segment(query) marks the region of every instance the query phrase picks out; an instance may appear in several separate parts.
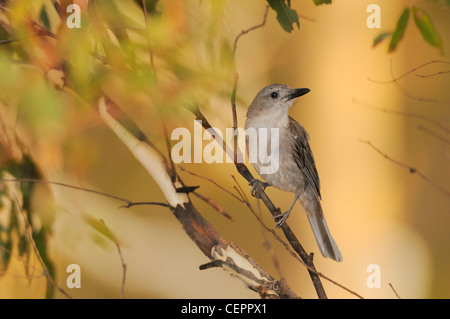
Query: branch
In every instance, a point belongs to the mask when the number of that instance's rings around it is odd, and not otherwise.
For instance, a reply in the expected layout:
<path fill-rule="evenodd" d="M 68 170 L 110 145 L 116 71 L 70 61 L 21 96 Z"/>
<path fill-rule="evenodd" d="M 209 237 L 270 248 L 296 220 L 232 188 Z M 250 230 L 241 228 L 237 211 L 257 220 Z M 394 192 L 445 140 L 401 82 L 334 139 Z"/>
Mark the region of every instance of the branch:
<path fill-rule="evenodd" d="M 225 212 L 225 210 L 219 205 L 213 199 L 202 194 L 201 194 L 195 190 L 191 192 L 196 196 L 212 207 L 220 214 L 231 221 L 233 221 L 233 220 L 232 216 Z M 180 170 L 187 172 L 192 175 L 207 180 L 220 188 L 225 191 L 228 192 L 228 191 L 221 187 L 221 186 L 211 179 L 198 175 L 180 166 L 179 165 Z M 175 172 L 175 166 L 173 166 L 172 171 Z M 168 149 L 168 154 L 170 154 L 170 149 Z M 178 180 L 179 178 L 181 182 L 181 178 L 178 175 Z M 168 137 L 166 134 L 166 140 L 168 140 L 167 137 Z M 173 163 L 173 161 L 170 162 Z"/>
<path fill-rule="evenodd" d="M 242 201 L 242 199 L 237 196 L 213 180 L 209 178 L 202 176 L 191 171 L 181 166 L 178 166 L 178 168 L 182 171 L 186 172 L 194 176 L 198 177 L 207 181 L 213 184 L 223 191 L 229 195 L 233 197 L 239 201 Z"/>
<path fill-rule="evenodd" d="M 33 179 L 22 178 L 18 179 L 0 179 L 0 182 L 18 182 L 18 183 L 22 182 L 43 183 L 61 186 L 91 193 L 105 197 L 125 202 L 128 205 L 120 206 L 120 208 L 128 208 L 133 206 L 142 205 L 153 205 L 167 207 L 171 207 L 167 203 L 157 202 L 135 202 L 130 200 L 106 193 L 99 191 L 85 188 L 67 184 L 58 182 L 54 182 L 41 179 Z"/>
<path fill-rule="evenodd" d="M 437 133 L 429 129 L 422 126 L 418 126 L 418 130 L 420 130 L 438 139 L 442 142 L 450 145 L 450 140 L 445 138 Z"/>
<path fill-rule="evenodd" d="M 100 221 L 103 225 L 109 236 L 108 237 L 112 239 L 117 249 L 120 259 L 122 267 L 123 273 L 121 287 L 120 299 L 124 299 L 124 292 L 126 277 L 127 270 L 127 266 L 124 261 L 120 246 L 116 239 L 115 238 L 112 234 L 104 221 L 105 220 L 100 219 Z"/>
<path fill-rule="evenodd" d="M 398 161 L 393 159 L 387 155 L 377 148 L 369 141 L 360 140 L 360 142 L 367 144 L 386 159 L 398 165 L 407 169 L 408 169 L 411 174 L 416 174 L 424 180 L 442 193 L 447 196 L 450 196 L 450 191 L 448 191 L 429 179 L 428 177 L 413 167 L 402 163 Z"/>
<path fill-rule="evenodd" d="M 265 11 L 264 13 L 262 22 L 259 24 L 249 28 L 245 30 L 242 30 L 240 34 L 235 38 L 233 45 L 233 58 L 234 56 L 237 48 L 237 44 L 240 38 L 244 35 L 252 31 L 262 27 L 265 26 L 268 13 L 270 6 L 271 5 L 266 5 Z"/>
<path fill-rule="evenodd" d="M 198 191 L 193 191 L 192 194 L 199 198 L 212 207 L 220 214 L 226 218 L 231 221 L 233 221 L 233 219 L 231 215 L 230 215 L 220 206 L 211 198 L 197 192 Z"/>
<path fill-rule="evenodd" d="M 401 92 L 406 96 L 410 98 L 421 102 L 440 103 L 446 103 L 450 102 L 450 99 L 446 98 L 435 98 L 423 97 L 412 94 L 408 92 L 400 85 L 399 80 L 405 76 L 419 69 L 424 66 L 435 63 L 439 63 L 450 64 L 450 62 L 442 61 L 437 60 L 428 62 L 405 73 L 399 77 L 395 77 L 393 73 L 392 66 L 392 58 L 390 61 L 390 72 L 393 79 L 391 81 L 381 82 L 383 81 L 378 81 L 368 78 L 368 80 L 376 83 L 383 84 L 395 83 Z"/>
<path fill-rule="evenodd" d="M 174 181 L 167 170 L 167 161 L 162 154 L 143 134 L 130 119 L 126 118 L 126 123 L 122 122 L 123 118 L 117 115 L 122 113 L 118 106 L 106 96 L 100 99 L 98 105 L 98 111 L 101 118 L 112 131 L 116 134 L 135 157 L 141 163 L 158 185 L 169 203 L 171 212 L 183 226 L 185 232 L 203 253 L 212 261 L 208 264 L 219 266 L 245 281 L 246 285 L 251 289 L 258 292 L 262 298 L 293 298 L 297 297 L 287 286 L 276 280 L 267 273 L 250 257 L 242 250 L 234 244 L 227 242 L 218 232 L 196 209 L 186 193 L 178 193 L 176 189 L 182 186 L 176 174 Z M 129 131 L 128 127 L 133 127 L 133 131 Z M 200 269 L 206 269 L 204 265 Z"/>
<path fill-rule="evenodd" d="M 439 60 L 432 60 L 434 61 L 427 62 L 416 67 L 412 69 L 397 77 L 393 77 L 393 79 L 388 81 L 382 81 L 374 80 L 370 78 L 368 78 L 369 81 L 374 82 L 380 84 L 388 84 L 396 82 L 410 74 L 426 66 L 433 64 L 445 64 L 450 65 L 450 62 Z M 444 71 L 442 72 L 438 72 L 433 74 L 427 75 L 426 76 L 417 74 L 415 75 L 423 78 L 428 77 L 435 76 L 440 74 L 449 73 L 450 71 Z M 392 69 L 392 59 L 391 61 L 391 71 Z"/>
<path fill-rule="evenodd" d="M 312 256 L 308 255 L 287 224 L 285 222 L 281 228 L 285 236 L 293 248 L 298 254 L 307 268 L 314 286 L 317 294 L 320 299 L 326 299 L 327 296 L 314 265 Z M 239 149 L 237 143 L 237 136 L 234 136 L 233 141 L 233 155 L 234 163 L 239 173 L 250 183 L 255 179 L 245 165 L 245 164 L 237 162 L 237 156 Z M 263 187 L 258 187 L 255 193 L 256 197 L 261 199 L 273 216 L 279 215 L 280 211 L 273 204 L 264 191 Z M 238 81 L 238 73 L 236 72 L 235 74 L 231 96 L 231 107 L 233 119 L 233 128 L 236 129 L 238 127 L 236 105 L 236 96 Z M 262 22 L 261 23 L 241 32 L 235 39 L 233 46 L 233 58 L 234 60 L 238 41 L 244 34 L 262 27 L 265 25 L 269 8 L 267 4 Z"/>
<path fill-rule="evenodd" d="M 428 117 L 418 113 L 406 111 L 400 111 L 383 108 L 377 107 L 369 104 L 365 102 L 359 100 L 353 97 L 352 102 L 356 104 L 376 111 L 388 113 L 393 114 L 401 115 L 414 118 L 420 119 L 422 120 L 430 123 L 450 134 L 450 128 L 447 127 L 441 124 L 440 122 Z"/>
<path fill-rule="evenodd" d="M 398 299 L 402 299 L 394 288 L 392 284 L 390 282 L 389 285 L 392 290 Z"/>
<path fill-rule="evenodd" d="M 262 219 L 262 213 L 259 200 L 258 202 L 257 200 L 257 214 L 255 214 L 260 222 L 261 227 L 261 231 L 263 238 L 263 245 L 266 249 L 270 256 L 273 264 L 280 278 L 283 279 L 285 278 L 283 274 L 280 266 L 280 262 L 273 247 L 272 243 L 269 239 L 267 235 L 268 231 L 266 225 L 263 224 Z M 286 248 L 290 249 L 289 247 Z"/>
<path fill-rule="evenodd" d="M 47 279 L 53 286 L 65 296 L 70 299 L 72 299 L 72 296 L 65 291 L 64 289 L 59 286 L 51 276 L 50 273 L 41 256 L 34 240 L 31 231 L 31 227 L 29 224 L 28 219 L 21 206 L 15 194 L 12 194 L 15 202 L 23 218 L 25 226 L 25 232 L 31 244 L 39 262 L 43 270 L 44 274 Z"/>
<path fill-rule="evenodd" d="M 260 216 L 256 213 L 248 202 L 244 199 L 241 201 L 245 204 L 255 217 L 263 228 L 268 232 L 272 234 L 275 239 L 282 244 L 287 251 L 299 262 L 310 271 L 317 275 L 317 276 L 322 278 L 337 286 L 359 298 L 364 299 L 361 295 L 354 291 L 337 282 L 324 274 L 317 271 L 316 269 L 309 266 L 300 258 L 298 254 L 291 249 L 292 243 L 287 243 L 276 233 L 274 229 L 269 228 L 263 221 Z M 238 189 L 238 191 L 241 196 L 245 196 L 245 194 L 242 194 Z M 291 247 L 288 245 L 291 244 Z"/>
<path fill-rule="evenodd" d="M 433 77 L 439 75 L 446 74 L 450 73 L 450 70 L 446 70 L 448 71 L 439 71 L 434 73 L 426 74 L 417 74 L 415 75 L 422 78 L 426 78 Z"/>

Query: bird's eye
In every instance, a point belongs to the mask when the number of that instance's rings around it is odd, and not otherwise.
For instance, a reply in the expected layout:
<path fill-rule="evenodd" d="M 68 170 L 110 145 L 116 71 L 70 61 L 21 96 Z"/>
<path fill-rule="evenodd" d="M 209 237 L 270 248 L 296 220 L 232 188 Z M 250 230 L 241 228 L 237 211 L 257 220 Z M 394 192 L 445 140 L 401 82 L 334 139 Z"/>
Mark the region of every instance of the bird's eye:
<path fill-rule="evenodd" d="M 278 97 L 278 93 L 276 92 L 272 92 L 271 95 L 272 99 L 273 97 L 274 99 Z"/>

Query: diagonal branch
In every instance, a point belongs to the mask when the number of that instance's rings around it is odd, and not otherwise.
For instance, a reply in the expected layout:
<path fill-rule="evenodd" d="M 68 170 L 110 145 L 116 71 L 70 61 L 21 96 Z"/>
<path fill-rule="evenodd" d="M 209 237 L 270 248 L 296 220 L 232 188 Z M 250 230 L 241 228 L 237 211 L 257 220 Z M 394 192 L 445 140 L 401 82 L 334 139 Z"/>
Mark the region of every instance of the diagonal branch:
<path fill-rule="evenodd" d="M 442 142 L 447 144 L 450 145 L 450 140 L 431 130 L 427 128 L 422 126 L 418 126 L 418 130 L 420 130 L 434 137 Z"/>
<path fill-rule="evenodd" d="M 234 58 L 235 54 L 237 48 L 237 44 L 240 38 L 244 35 L 252 31 L 262 27 L 265 26 L 270 5 L 266 5 L 265 11 L 264 13 L 262 22 L 259 24 L 251 27 L 247 29 L 241 31 L 241 32 L 235 39 L 233 45 L 233 56 Z"/>
<path fill-rule="evenodd" d="M 15 179 L 11 179 L 5 178 L 7 179 L 0 179 L 0 182 L 16 182 L 20 183 L 22 182 L 43 183 L 61 186 L 78 190 L 95 194 L 101 196 L 125 202 L 127 204 L 119 207 L 128 208 L 133 206 L 142 205 L 153 205 L 167 207 L 171 207 L 167 203 L 157 202 L 135 202 L 128 199 L 117 196 L 103 192 L 76 186 L 58 182 L 54 182 L 41 179 L 33 179 L 25 178 Z"/>
<path fill-rule="evenodd" d="M 396 82 L 410 74 L 411 74 L 424 67 L 429 65 L 436 64 L 445 64 L 450 65 L 450 62 L 439 60 L 434 60 L 422 64 L 408 71 L 397 77 L 393 77 L 393 79 L 388 81 L 382 81 L 374 80 L 369 78 L 368 80 L 379 84 L 388 84 Z M 442 72 L 432 73 L 434 74 L 424 75 L 416 74 L 416 76 L 424 78 L 438 75 L 443 74 L 450 72 L 450 71 L 440 71 Z M 392 65 L 392 61 L 391 59 L 391 63 Z"/>
<path fill-rule="evenodd" d="M 122 112 L 112 100 L 105 96 L 100 99 L 98 105 L 98 112 L 101 118 L 106 124 L 120 139 L 135 157 L 145 168 L 159 186 L 169 203 L 169 208 L 177 219 L 183 226 L 185 232 L 197 246 L 211 261 L 200 269 L 216 266 L 231 272 L 245 282 L 249 289 L 256 291 L 264 298 L 299 298 L 286 285 L 276 280 L 263 270 L 255 261 L 236 245 L 228 242 L 219 233 L 199 212 L 194 206 L 186 193 L 176 192 L 182 185 L 175 173 L 175 179 L 168 173 L 166 164 L 167 160 L 133 123 L 134 130 L 130 132 L 119 117 L 113 116 Z M 131 121 L 128 117 L 126 125 Z"/>
<path fill-rule="evenodd" d="M 360 140 L 360 142 L 367 144 L 378 153 L 385 158 L 390 161 L 404 168 L 408 169 L 411 174 L 416 174 L 429 184 L 438 190 L 445 195 L 450 196 L 450 192 L 434 182 L 424 174 L 419 171 L 415 168 L 411 166 L 402 163 L 390 157 L 377 148 L 369 141 Z"/>
<path fill-rule="evenodd" d="M 409 93 L 405 88 L 401 85 L 399 80 L 407 75 L 412 73 L 424 66 L 436 63 L 450 64 L 450 62 L 437 60 L 431 61 L 415 68 L 405 73 L 398 77 L 395 77 L 392 68 L 392 58 L 390 61 L 390 71 L 392 79 L 391 81 L 379 81 L 368 78 L 368 80 L 379 84 L 384 84 L 395 83 L 400 91 L 407 97 L 417 101 L 424 102 L 435 103 L 437 104 L 442 103 L 446 103 L 450 102 L 450 99 L 446 98 L 438 98 L 424 97 Z"/>
<path fill-rule="evenodd" d="M 32 235 L 31 231 L 31 227 L 28 221 L 28 219 L 20 204 L 18 199 L 15 194 L 13 194 L 14 200 L 23 218 L 25 226 L 25 232 L 31 244 L 40 264 L 43 270 L 43 272 L 48 281 L 60 292 L 65 296 L 70 299 L 73 297 L 69 294 L 62 288 L 58 285 L 52 277 L 47 267 L 40 254 Z"/>
<path fill-rule="evenodd" d="M 127 265 L 125 264 L 121 249 L 121 248 L 118 242 L 112 234 L 106 224 L 103 220 L 99 220 L 103 225 L 109 236 L 113 241 L 117 249 L 120 259 L 122 267 L 123 274 L 122 277 L 121 290 L 120 295 L 120 299 L 124 299 L 124 293 L 125 285 L 127 270 Z"/>
<path fill-rule="evenodd" d="M 326 299 L 327 297 L 324 289 L 313 262 L 313 255 L 308 255 L 288 225 L 285 222 L 281 228 L 285 236 L 293 248 L 298 254 L 307 268 L 314 286 L 317 294 L 320 299 Z M 244 163 L 238 163 L 237 158 L 239 149 L 237 143 L 237 136 L 235 135 L 233 139 L 233 148 L 234 152 L 233 155 L 234 163 L 239 173 L 250 183 L 254 180 L 254 178 Z M 255 193 L 256 197 L 262 200 L 273 216 L 276 216 L 280 214 L 279 209 L 277 209 L 269 198 L 265 193 L 263 187 L 258 187 Z M 236 96 L 238 81 L 238 73 L 236 72 L 235 74 L 231 96 L 231 107 L 233 119 L 233 127 L 235 131 L 238 126 L 237 120 L 236 101 Z M 233 58 L 234 60 L 238 41 L 244 34 L 262 27 L 265 25 L 269 8 L 267 4 L 263 19 L 261 23 L 241 32 L 235 39 L 233 46 Z"/>
<path fill-rule="evenodd" d="M 449 128 L 442 124 L 438 121 L 426 116 L 419 113 L 407 111 L 402 111 L 384 108 L 378 107 L 365 102 L 359 100 L 353 97 L 352 102 L 356 104 L 376 111 L 388 113 L 393 114 L 402 115 L 407 117 L 416 118 L 427 122 L 433 125 L 450 134 L 450 128 Z"/>

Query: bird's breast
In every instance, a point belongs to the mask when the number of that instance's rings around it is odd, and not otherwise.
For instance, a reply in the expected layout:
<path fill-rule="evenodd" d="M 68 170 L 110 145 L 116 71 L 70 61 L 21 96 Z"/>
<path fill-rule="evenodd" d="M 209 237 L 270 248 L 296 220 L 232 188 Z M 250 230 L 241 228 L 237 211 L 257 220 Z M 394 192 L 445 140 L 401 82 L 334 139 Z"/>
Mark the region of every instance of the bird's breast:
<path fill-rule="evenodd" d="M 283 120 L 263 117 L 246 119 L 246 137 L 247 153 L 250 161 L 256 170 L 266 182 L 284 191 L 295 193 L 300 193 L 304 188 L 303 176 L 293 158 L 293 143 L 295 142 L 289 131 L 288 124 L 288 119 L 286 116 L 286 125 Z M 273 170 L 267 169 L 269 165 Z"/>

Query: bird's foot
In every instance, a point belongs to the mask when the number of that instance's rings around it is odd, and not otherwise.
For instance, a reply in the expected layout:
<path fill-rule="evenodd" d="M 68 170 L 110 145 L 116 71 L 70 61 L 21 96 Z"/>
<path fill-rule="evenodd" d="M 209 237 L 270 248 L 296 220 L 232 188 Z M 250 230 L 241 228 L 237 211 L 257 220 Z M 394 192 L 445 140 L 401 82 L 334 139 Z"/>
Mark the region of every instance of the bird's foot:
<path fill-rule="evenodd" d="M 256 192 L 259 187 L 262 187 L 263 192 L 268 185 L 269 187 L 269 183 L 263 182 L 257 179 L 254 179 L 248 184 L 252 186 L 251 193 L 251 195 L 255 197 Z"/>
<path fill-rule="evenodd" d="M 289 216 L 291 210 L 289 210 L 283 213 L 277 214 L 279 215 L 274 215 L 273 217 L 277 223 L 276 227 L 278 228 L 282 227 L 285 222 Z"/>
<path fill-rule="evenodd" d="M 282 227 L 285 222 L 289 216 L 289 215 L 293 208 L 295 204 L 299 197 L 299 194 L 296 194 L 294 199 L 291 205 L 287 211 L 283 213 L 280 212 L 279 214 L 273 216 L 273 217 L 277 222 L 277 223 L 276 227 L 278 228 Z M 278 210 L 279 212 L 279 209 Z"/>

